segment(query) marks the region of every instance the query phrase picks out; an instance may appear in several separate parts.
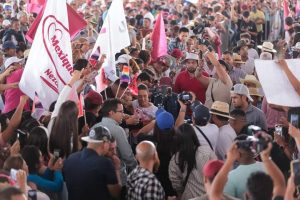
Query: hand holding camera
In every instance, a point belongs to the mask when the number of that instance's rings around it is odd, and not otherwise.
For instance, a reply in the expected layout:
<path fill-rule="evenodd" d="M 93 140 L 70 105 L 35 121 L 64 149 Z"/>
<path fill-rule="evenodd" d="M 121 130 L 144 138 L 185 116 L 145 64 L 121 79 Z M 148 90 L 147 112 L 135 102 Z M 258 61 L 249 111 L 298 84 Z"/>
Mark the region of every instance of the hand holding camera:
<path fill-rule="evenodd" d="M 189 92 L 185 91 L 179 94 L 178 95 L 178 99 L 181 106 L 181 103 L 185 105 L 188 105 L 192 103 L 193 99 L 193 94 L 192 96 L 191 92 Z"/>

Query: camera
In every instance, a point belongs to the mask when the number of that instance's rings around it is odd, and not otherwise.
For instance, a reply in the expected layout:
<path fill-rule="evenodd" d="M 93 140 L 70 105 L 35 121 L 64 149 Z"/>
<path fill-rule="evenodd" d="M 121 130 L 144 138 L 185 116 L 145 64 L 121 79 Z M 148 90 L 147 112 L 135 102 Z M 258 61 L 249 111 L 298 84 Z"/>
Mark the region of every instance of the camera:
<path fill-rule="evenodd" d="M 193 97 L 191 94 L 191 93 L 185 91 L 179 94 L 178 95 L 178 99 L 185 104 L 189 104 Z"/>
<path fill-rule="evenodd" d="M 264 137 L 263 136 L 261 132 L 261 128 L 253 125 L 251 125 L 248 127 L 248 131 L 251 132 L 251 136 L 247 136 L 245 140 L 241 140 L 237 141 L 237 144 L 238 148 L 247 150 L 251 150 L 254 153 L 259 153 L 267 148 L 268 144 L 271 140 L 267 140 L 269 139 Z"/>

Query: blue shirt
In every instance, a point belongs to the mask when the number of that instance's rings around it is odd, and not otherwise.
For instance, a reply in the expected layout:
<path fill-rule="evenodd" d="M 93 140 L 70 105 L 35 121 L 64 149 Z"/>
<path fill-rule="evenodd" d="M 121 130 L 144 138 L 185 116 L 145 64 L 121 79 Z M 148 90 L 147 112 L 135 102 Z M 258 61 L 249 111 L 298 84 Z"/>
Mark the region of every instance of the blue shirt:
<path fill-rule="evenodd" d="M 60 192 L 62 191 L 63 181 L 63 177 L 61 172 L 59 171 L 51 171 L 48 167 L 42 176 L 35 174 L 29 174 L 27 178 L 28 183 L 29 182 L 32 182 L 36 184 L 38 188 L 44 191 L 53 192 Z"/>

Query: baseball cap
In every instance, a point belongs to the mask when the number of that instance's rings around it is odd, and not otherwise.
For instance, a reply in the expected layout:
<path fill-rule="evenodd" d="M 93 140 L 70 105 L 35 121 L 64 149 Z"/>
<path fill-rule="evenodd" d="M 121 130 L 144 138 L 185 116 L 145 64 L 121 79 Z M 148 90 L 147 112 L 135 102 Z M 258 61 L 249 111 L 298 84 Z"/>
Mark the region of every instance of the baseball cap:
<path fill-rule="evenodd" d="M 12 65 L 14 63 L 18 63 L 24 60 L 22 59 L 20 59 L 16 57 L 11 57 L 7 59 L 4 64 L 6 70 L 10 65 Z"/>
<path fill-rule="evenodd" d="M 103 99 L 102 95 L 93 90 L 90 90 L 86 96 L 85 99 L 87 99 L 93 104 L 98 105 L 102 105 L 103 101 Z"/>
<path fill-rule="evenodd" d="M 6 19 L 4 21 L 3 19 L 2 26 L 5 27 L 12 25 L 11 24 L 10 20 Z"/>
<path fill-rule="evenodd" d="M 88 136 L 80 138 L 83 140 L 89 143 L 98 143 L 110 141 L 112 138 L 112 137 L 109 130 L 105 127 L 100 125 L 101 126 L 96 127 L 91 129 Z"/>
<path fill-rule="evenodd" d="M 242 95 L 246 96 L 252 103 L 253 100 L 250 95 L 247 86 L 246 86 L 242 84 L 237 84 L 235 85 L 234 85 L 231 91 L 231 93 L 236 94 Z"/>
<path fill-rule="evenodd" d="M 165 130 L 170 129 L 174 127 L 174 118 L 172 114 L 168 112 L 164 111 L 160 113 L 156 116 L 156 123 L 159 129 L 161 130 Z"/>
<path fill-rule="evenodd" d="M 156 116 L 156 117 L 163 112 L 166 112 L 164 108 L 160 107 L 160 109 L 159 107 L 155 114 Z"/>
<path fill-rule="evenodd" d="M 2 46 L 3 51 L 4 50 L 9 49 L 16 49 L 17 48 L 15 44 L 11 41 L 5 41 Z"/>
<path fill-rule="evenodd" d="M 129 65 L 129 61 L 132 57 L 131 56 L 127 54 L 122 54 L 124 55 L 120 55 L 117 60 L 115 64 L 125 64 Z"/>
<path fill-rule="evenodd" d="M 203 175 L 206 177 L 210 178 L 214 178 L 220 170 L 224 164 L 224 161 L 220 160 L 211 160 L 207 162 L 206 163 L 203 168 Z"/>
<path fill-rule="evenodd" d="M 193 109 L 193 115 L 192 115 L 194 119 L 196 124 L 200 124 L 196 122 L 204 121 L 208 122 L 210 120 L 210 116 L 211 116 L 208 108 L 201 104 L 197 106 Z"/>
<path fill-rule="evenodd" d="M 184 61 L 184 62 L 188 60 L 194 60 L 198 61 L 199 60 L 199 56 L 197 54 L 193 53 L 186 53 L 186 57 Z"/>

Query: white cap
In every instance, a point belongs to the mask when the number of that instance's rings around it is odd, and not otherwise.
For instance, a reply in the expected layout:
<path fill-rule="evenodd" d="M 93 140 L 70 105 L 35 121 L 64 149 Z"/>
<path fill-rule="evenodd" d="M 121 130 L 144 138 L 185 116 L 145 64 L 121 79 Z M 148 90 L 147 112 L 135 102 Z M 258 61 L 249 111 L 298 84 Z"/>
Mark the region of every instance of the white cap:
<path fill-rule="evenodd" d="M 251 96 L 250 97 L 249 89 L 247 88 L 248 87 L 242 84 L 237 84 L 235 85 L 234 85 L 231 91 L 231 93 L 236 94 L 243 95 L 247 97 L 252 103 L 253 101 L 253 100 Z"/>
<path fill-rule="evenodd" d="M 122 63 L 127 63 L 125 64 L 129 65 L 129 61 L 132 57 L 131 56 L 127 54 L 124 54 L 119 56 L 117 62 L 116 60 L 116 65 Z"/>
<path fill-rule="evenodd" d="M 20 59 L 16 57 L 11 57 L 7 59 L 4 64 L 6 70 L 10 65 L 12 65 L 14 63 L 20 63 L 20 62 L 24 60 L 22 59 Z"/>
<path fill-rule="evenodd" d="M 4 21 L 3 19 L 2 26 L 5 27 L 12 25 L 11 24 L 10 20 L 5 19 Z"/>
<path fill-rule="evenodd" d="M 184 61 L 189 60 L 194 60 L 198 61 L 199 59 L 199 58 L 198 54 L 192 53 L 186 53 L 186 57 Z"/>

